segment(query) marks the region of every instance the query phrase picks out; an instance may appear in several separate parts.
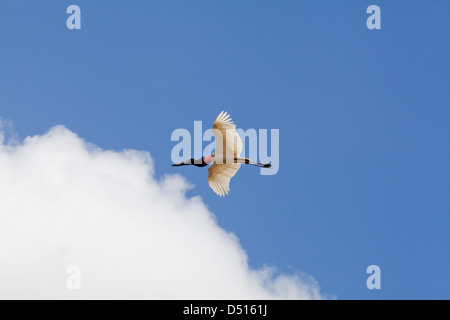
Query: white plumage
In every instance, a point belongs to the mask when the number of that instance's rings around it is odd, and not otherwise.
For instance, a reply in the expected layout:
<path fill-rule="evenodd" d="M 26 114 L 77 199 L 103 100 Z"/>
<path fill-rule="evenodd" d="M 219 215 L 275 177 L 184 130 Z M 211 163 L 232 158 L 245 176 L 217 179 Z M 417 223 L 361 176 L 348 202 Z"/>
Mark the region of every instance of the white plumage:
<path fill-rule="evenodd" d="M 227 195 L 230 189 L 229 186 L 230 179 L 236 174 L 240 167 L 240 163 L 237 163 L 243 148 L 242 141 L 236 130 L 236 127 L 232 121 L 230 115 L 223 111 L 222 111 L 214 122 L 213 130 L 216 140 L 216 149 L 211 159 L 212 165 L 208 170 L 208 179 L 209 185 L 215 193 L 221 196 Z"/>

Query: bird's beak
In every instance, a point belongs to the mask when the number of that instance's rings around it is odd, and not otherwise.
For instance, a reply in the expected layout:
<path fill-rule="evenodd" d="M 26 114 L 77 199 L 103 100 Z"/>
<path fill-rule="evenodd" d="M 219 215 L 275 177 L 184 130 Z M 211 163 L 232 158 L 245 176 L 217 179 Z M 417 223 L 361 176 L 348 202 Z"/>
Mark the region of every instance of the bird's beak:
<path fill-rule="evenodd" d="M 185 161 L 177 164 L 173 164 L 172 166 L 178 166 L 191 165 L 193 163 L 193 159 L 189 159 Z"/>
<path fill-rule="evenodd" d="M 178 164 L 172 164 L 172 166 L 179 166 L 188 165 L 184 163 L 180 163 Z"/>

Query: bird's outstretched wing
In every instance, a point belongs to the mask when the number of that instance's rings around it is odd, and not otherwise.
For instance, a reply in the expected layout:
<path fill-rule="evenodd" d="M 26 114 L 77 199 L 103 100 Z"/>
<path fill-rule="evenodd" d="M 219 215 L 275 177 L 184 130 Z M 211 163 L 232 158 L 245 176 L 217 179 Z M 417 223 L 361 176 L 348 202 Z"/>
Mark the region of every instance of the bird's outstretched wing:
<path fill-rule="evenodd" d="M 213 133 L 216 139 L 216 147 L 215 154 L 216 162 L 221 163 L 227 163 L 234 162 L 234 158 L 239 157 L 242 151 L 243 147 L 242 141 L 230 116 L 227 112 L 222 111 L 217 118 L 214 123 L 213 128 Z M 227 156 L 231 161 L 227 161 L 225 160 Z"/>
<path fill-rule="evenodd" d="M 215 193 L 221 197 L 227 195 L 230 189 L 229 186 L 230 179 L 234 176 L 239 169 L 241 164 L 234 163 L 232 164 L 213 164 L 208 170 L 209 176 L 208 174 L 208 179 L 209 185 Z"/>

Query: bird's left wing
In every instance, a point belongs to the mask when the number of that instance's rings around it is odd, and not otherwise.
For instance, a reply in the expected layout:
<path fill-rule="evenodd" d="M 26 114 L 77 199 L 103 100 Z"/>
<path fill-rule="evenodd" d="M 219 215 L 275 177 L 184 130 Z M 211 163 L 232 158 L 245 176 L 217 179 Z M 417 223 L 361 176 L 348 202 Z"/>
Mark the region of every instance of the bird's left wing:
<path fill-rule="evenodd" d="M 209 185 L 216 194 L 220 196 L 224 196 L 227 195 L 230 189 L 229 186 L 230 179 L 234 176 L 239 169 L 241 164 L 235 163 L 232 164 L 213 164 L 208 170 L 209 176 L 208 174 L 208 179 Z"/>

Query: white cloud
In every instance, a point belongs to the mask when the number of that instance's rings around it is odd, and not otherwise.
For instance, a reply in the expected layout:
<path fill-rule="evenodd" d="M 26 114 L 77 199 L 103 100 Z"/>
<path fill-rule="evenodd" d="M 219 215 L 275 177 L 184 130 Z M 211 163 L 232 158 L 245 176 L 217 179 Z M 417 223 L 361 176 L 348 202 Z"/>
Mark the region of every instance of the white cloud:
<path fill-rule="evenodd" d="M 214 216 L 199 197 L 187 198 L 184 193 L 190 186 L 180 175 L 169 175 L 160 182 L 154 178 L 152 160 L 148 153 L 130 150 L 121 152 L 105 151 L 86 143 L 75 134 L 62 126 L 57 126 L 44 135 L 26 138 L 23 143 L 7 144 L 0 137 L 0 299 L 20 298 L 93 299 L 258 299 L 318 299 L 322 298 L 317 283 L 309 276 L 277 274 L 273 268 L 251 269 L 247 263 L 247 256 L 236 237 L 218 226 Z M 68 290 L 66 284 L 68 277 L 66 270 L 71 264 L 81 267 L 81 290 Z"/>

